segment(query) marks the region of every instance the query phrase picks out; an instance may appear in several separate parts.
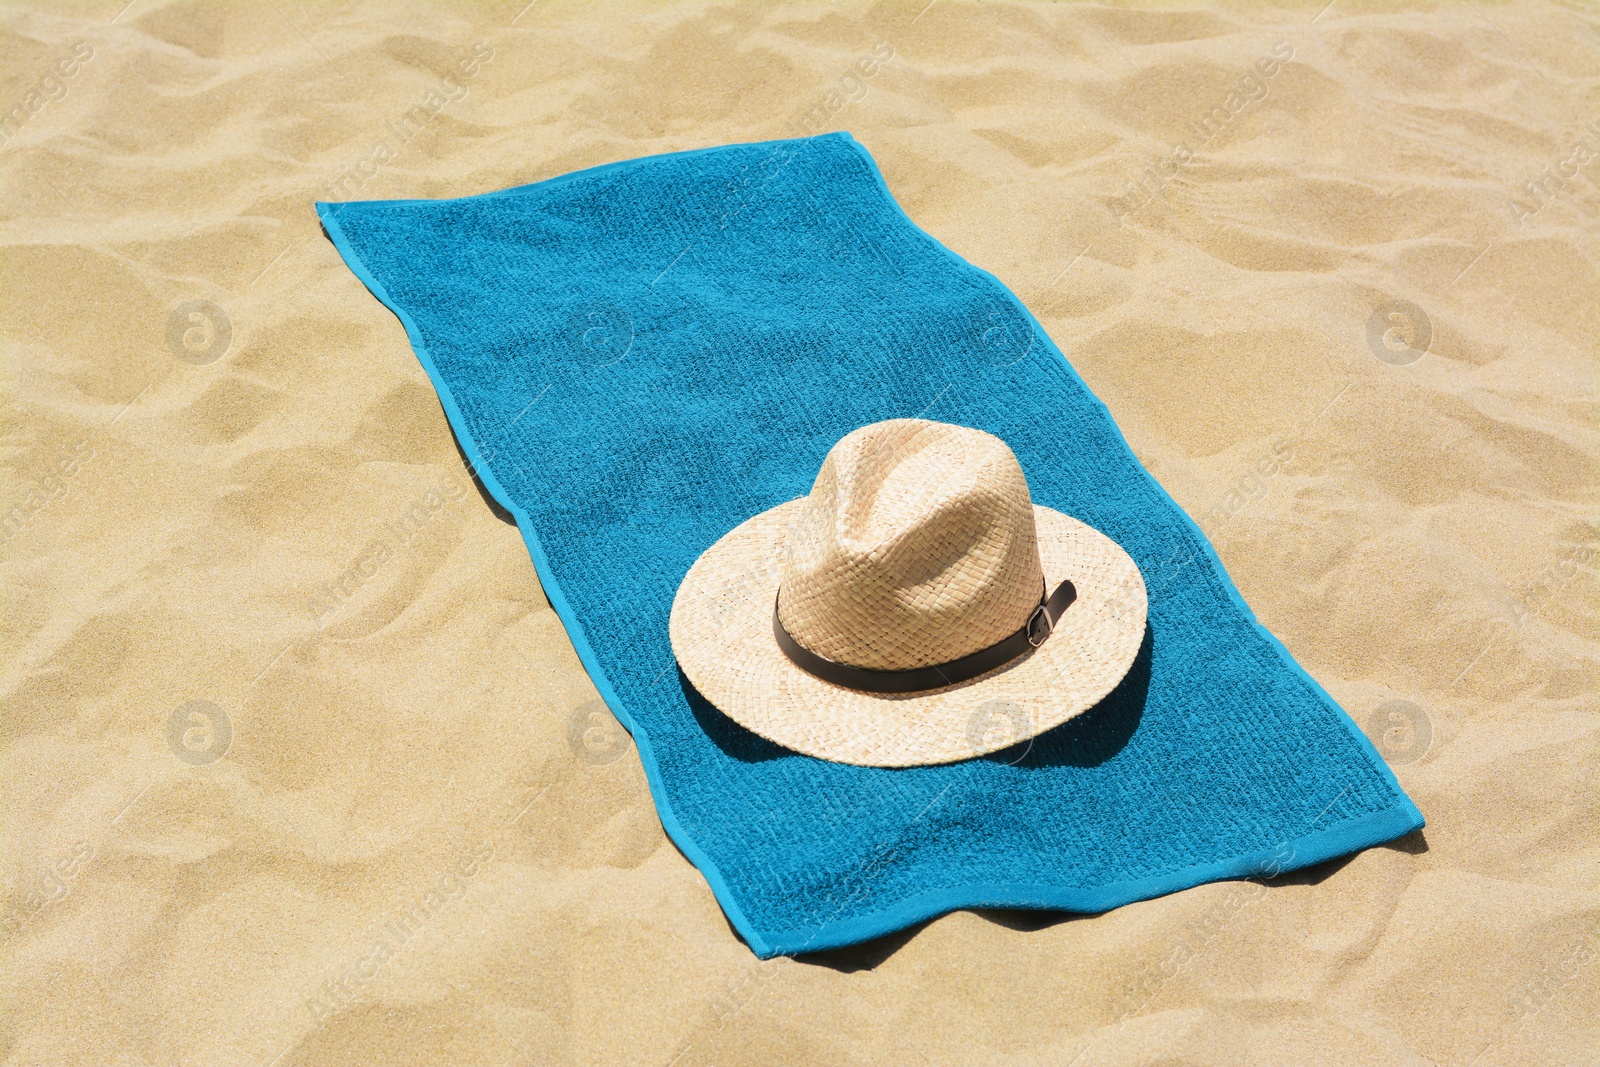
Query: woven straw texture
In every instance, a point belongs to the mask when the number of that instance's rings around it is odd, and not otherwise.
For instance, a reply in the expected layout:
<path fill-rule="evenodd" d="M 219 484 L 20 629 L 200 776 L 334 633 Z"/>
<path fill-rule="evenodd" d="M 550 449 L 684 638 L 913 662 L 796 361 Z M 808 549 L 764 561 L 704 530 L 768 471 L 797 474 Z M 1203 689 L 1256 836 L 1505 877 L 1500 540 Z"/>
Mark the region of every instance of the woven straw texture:
<path fill-rule="evenodd" d="M 829 451 L 792 536 L 786 539 L 779 614 L 787 631 L 809 650 L 835 661 L 875 670 L 904 670 L 952 661 L 995 643 L 1021 627 L 1040 600 L 1041 570 L 1027 481 L 1008 446 L 984 432 L 922 420 L 889 420 L 852 431 Z"/>
<path fill-rule="evenodd" d="M 950 909 L 975 906 L 1100 910 L 1209 881 L 1302 866 L 1406 834 L 1423 820 L 1359 730 L 1248 612 L 1200 532 L 1140 465 L 1107 412 L 1025 310 L 999 282 L 946 251 L 901 214 L 864 149 L 845 134 L 640 159 L 473 199 L 320 205 L 322 221 L 352 270 L 400 317 L 474 468 L 522 529 L 544 589 L 604 700 L 632 732 L 666 831 L 704 874 L 731 922 L 760 956 L 824 949 L 880 935 Z M 1012 750 L 947 764 L 887 769 L 813 759 L 760 737 L 713 708 L 679 671 L 668 634 L 672 600 L 695 560 L 744 521 L 809 493 L 827 452 L 852 429 L 913 415 L 980 429 L 1005 441 L 1021 465 L 1034 503 L 1077 518 L 1117 542 L 1136 563 L 1149 593 L 1146 637 L 1124 681 L 1094 708 Z M 450 605 L 500 619 L 506 605 Z M 543 724 L 564 754 L 566 721 Z"/>
<path fill-rule="evenodd" d="M 1143 641 L 1147 596 L 1136 565 L 1113 541 L 1068 516 L 1030 503 L 1025 479 L 1009 447 L 981 431 L 918 420 L 894 420 L 855 430 L 830 451 L 811 494 L 750 519 L 714 545 L 691 568 L 675 599 L 670 624 L 674 650 L 689 681 L 719 710 L 763 737 L 808 755 L 860 765 L 904 766 L 961 760 L 1003 749 L 1048 730 L 1098 703 L 1125 676 Z M 1016 632 L 1037 606 L 1042 588 L 1072 580 L 1079 594 L 1047 641 L 1018 660 L 964 683 L 925 693 L 890 695 L 861 693 L 819 680 L 793 664 L 773 641 L 773 596 L 782 588 L 780 615 L 795 640 L 833 660 L 886 671 L 951 661 Z"/>

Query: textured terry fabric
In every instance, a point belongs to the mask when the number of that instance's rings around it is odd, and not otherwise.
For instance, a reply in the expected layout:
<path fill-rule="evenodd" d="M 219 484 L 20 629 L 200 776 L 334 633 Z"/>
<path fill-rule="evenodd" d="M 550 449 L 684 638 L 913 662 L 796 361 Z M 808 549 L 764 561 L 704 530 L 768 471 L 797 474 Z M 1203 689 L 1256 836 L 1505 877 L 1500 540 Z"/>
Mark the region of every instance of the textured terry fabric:
<path fill-rule="evenodd" d="M 325 229 L 357 276 L 400 318 L 486 488 L 517 518 L 545 588 L 602 695 L 636 740 L 665 829 L 707 878 L 732 923 L 761 957 L 858 942 L 964 905 L 1099 910 L 1214 880 L 1297 868 L 1407 834 L 1424 821 L 1375 751 L 1336 704 L 1253 618 L 1199 530 L 1138 463 L 1109 415 L 1027 311 L 998 281 L 939 246 L 898 210 L 867 152 L 846 134 L 647 157 L 471 199 L 318 204 Z M 738 727 L 695 694 L 678 673 L 668 639 L 668 613 L 678 584 L 700 552 L 744 519 L 807 492 L 827 449 L 848 431 L 878 420 L 916 415 L 983 429 L 1007 441 L 1020 461 L 1035 501 L 1080 518 L 1118 540 L 1141 567 L 1150 595 L 1148 636 L 1128 679 L 1101 705 L 1017 751 L 945 766 L 883 770 L 831 763 L 791 753 Z"/>

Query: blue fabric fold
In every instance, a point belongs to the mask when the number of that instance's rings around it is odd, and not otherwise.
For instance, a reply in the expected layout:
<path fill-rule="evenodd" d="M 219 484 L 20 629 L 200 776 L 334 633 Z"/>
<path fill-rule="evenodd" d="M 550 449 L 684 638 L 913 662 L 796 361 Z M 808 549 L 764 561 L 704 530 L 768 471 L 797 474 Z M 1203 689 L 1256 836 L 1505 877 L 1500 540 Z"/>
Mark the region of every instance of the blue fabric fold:
<path fill-rule="evenodd" d="M 323 226 L 351 269 L 400 320 L 483 484 L 517 520 L 545 590 L 606 703 L 634 736 L 665 830 L 706 877 L 732 924 L 759 957 L 827 949 L 878 936 L 952 909 L 975 906 L 1098 911 L 1210 881 L 1288 871 L 1390 840 L 1423 826 L 1423 819 L 1365 736 L 1250 612 L 1201 532 L 1137 461 L 1111 417 L 1025 308 L 998 280 L 947 251 L 900 212 L 868 152 L 847 134 L 714 148 L 611 164 L 500 193 L 443 201 L 318 203 Z M 953 765 L 903 769 L 858 768 L 793 754 L 742 729 L 704 702 L 675 668 L 667 619 L 677 585 L 701 551 L 746 518 L 807 492 L 827 449 L 850 429 L 908 415 L 982 428 L 1012 446 L 1036 501 L 1082 519 L 1117 540 L 1139 564 L 1150 594 L 1149 633 L 1129 678 L 1101 705 L 1024 747 Z"/>

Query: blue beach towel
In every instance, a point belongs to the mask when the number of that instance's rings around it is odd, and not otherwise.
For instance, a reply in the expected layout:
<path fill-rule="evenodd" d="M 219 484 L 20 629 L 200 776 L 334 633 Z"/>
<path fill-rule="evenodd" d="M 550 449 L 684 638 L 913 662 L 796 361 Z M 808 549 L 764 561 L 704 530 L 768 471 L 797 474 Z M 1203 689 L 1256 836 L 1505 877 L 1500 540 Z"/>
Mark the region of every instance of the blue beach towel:
<path fill-rule="evenodd" d="M 402 322 L 481 481 L 518 522 L 545 590 L 605 701 L 634 736 L 665 830 L 705 875 L 731 922 L 759 957 L 826 949 L 882 935 L 952 909 L 978 906 L 1098 911 L 1211 881 L 1295 869 L 1405 835 L 1424 821 L 1364 735 L 1249 612 L 1200 530 L 1139 464 L 1110 416 L 1028 312 L 999 281 L 948 252 L 901 213 L 867 152 L 846 133 L 815 138 L 714 148 L 612 164 L 503 192 L 454 200 L 317 204 L 326 231 L 352 270 Z M 807 493 L 827 450 L 849 430 L 884 419 L 917 415 L 989 431 L 1012 446 L 1036 501 L 1079 518 L 1118 540 L 1140 566 L 1149 592 L 1149 633 L 1128 679 L 1099 706 L 1015 751 L 943 766 L 888 770 L 836 764 L 792 753 L 743 730 L 707 704 L 678 673 L 668 638 L 668 613 L 678 584 L 702 550 L 751 515 Z"/>

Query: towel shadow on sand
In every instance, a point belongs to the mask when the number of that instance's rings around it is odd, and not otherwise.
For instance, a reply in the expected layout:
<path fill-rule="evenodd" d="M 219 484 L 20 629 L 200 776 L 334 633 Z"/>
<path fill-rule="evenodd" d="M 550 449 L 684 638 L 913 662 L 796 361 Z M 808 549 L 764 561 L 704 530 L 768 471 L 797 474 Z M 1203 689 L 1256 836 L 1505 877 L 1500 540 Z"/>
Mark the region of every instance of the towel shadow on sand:
<path fill-rule="evenodd" d="M 453 443 L 463 466 L 463 471 L 471 480 L 480 497 L 494 516 L 502 522 L 512 526 L 517 526 L 515 517 L 495 499 L 483 482 L 476 467 L 471 461 L 462 445 L 453 423 L 449 423 Z"/>
<path fill-rule="evenodd" d="M 990 762 L 1009 764 L 1024 769 L 1064 766 L 1092 767 L 1100 765 L 1120 752 L 1134 735 L 1142 717 L 1148 694 L 1154 635 L 1149 625 L 1134 661 L 1121 683 L 1097 705 L 1055 728 L 1019 744 L 978 758 Z M 725 755 L 743 762 L 754 763 L 783 757 L 806 758 L 750 731 L 716 709 L 696 689 L 679 668 L 679 684 L 699 725 Z"/>
<path fill-rule="evenodd" d="M 794 956 L 796 962 L 847 973 L 873 970 L 903 948 L 934 920 L 928 919 L 896 932 L 868 941 L 835 949 Z M 991 923 L 1012 931 L 1031 933 L 1048 929 L 1064 923 L 1093 917 L 1093 913 L 1081 913 L 1052 910 L 985 908 L 964 909 Z M 1297 870 L 1269 877 L 1251 879 L 1269 890 L 1289 886 L 1308 886 L 1320 884 L 1354 860 L 1355 855 L 1338 857 Z M 1428 852 L 1428 846 L 1422 831 L 1418 830 L 1381 847 L 1414 855 Z"/>

